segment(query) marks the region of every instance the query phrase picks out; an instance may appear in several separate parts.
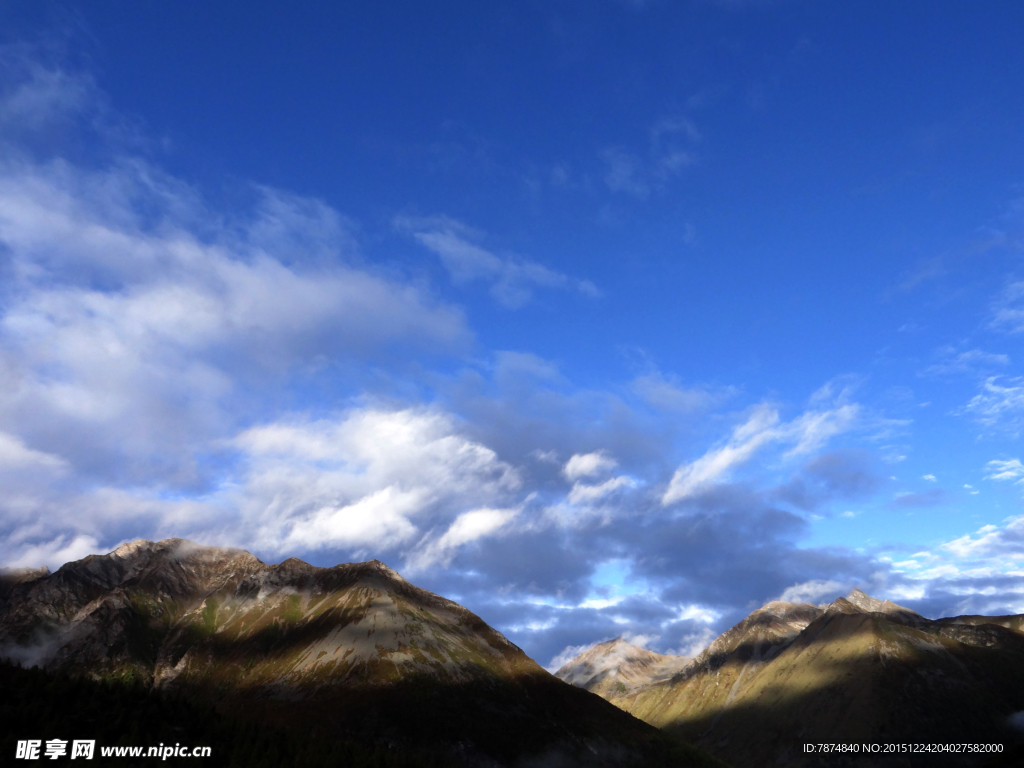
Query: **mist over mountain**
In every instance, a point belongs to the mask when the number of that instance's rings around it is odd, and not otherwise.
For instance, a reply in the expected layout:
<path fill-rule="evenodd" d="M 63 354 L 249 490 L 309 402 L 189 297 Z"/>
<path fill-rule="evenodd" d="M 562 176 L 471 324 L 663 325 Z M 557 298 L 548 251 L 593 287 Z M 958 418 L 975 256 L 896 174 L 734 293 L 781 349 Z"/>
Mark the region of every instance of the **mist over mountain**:
<path fill-rule="evenodd" d="M 6 572 L 0 594 L 0 654 L 25 666 L 37 665 L 47 672 L 129 684 L 207 704 L 232 717 L 327 736 L 433 752 L 469 765 L 528 765 L 532 761 L 597 766 L 711 764 L 705 758 L 596 697 L 558 681 L 478 617 L 452 601 L 415 587 L 379 560 L 320 569 L 293 558 L 272 566 L 241 550 L 205 547 L 178 538 L 158 542 L 138 541 L 66 565 L 55 572 Z"/>

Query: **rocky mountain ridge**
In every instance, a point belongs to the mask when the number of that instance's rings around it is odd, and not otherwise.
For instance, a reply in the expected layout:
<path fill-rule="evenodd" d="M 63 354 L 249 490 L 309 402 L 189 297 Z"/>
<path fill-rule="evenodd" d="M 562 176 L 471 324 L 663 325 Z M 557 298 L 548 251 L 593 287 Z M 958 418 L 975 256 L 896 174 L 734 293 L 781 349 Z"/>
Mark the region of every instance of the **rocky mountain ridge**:
<path fill-rule="evenodd" d="M 968 616 L 931 620 L 892 602 L 877 600 L 857 590 L 825 607 L 777 602 L 767 604 L 721 635 L 674 677 L 626 693 L 598 691 L 611 702 L 647 722 L 677 734 L 739 768 L 754 768 L 770 765 L 816 765 L 819 759 L 801 753 L 803 743 L 959 741 L 1013 744 L 1024 736 L 1013 728 L 1010 720 L 1024 709 L 1024 616 L 986 617 Z M 983 758 L 976 756 L 927 755 L 921 758 L 859 758 L 850 765 L 975 765 Z"/>
<path fill-rule="evenodd" d="M 5 574 L 0 595 L 0 655 L 48 670 L 131 684 L 201 700 L 232 716 L 326 735 L 337 734 L 415 749 L 437 748 L 467 765 L 504 766 L 541 758 L 591 766 L 709 764 L 706 759 L 601 700 L 557 680 L 477 616 L 456 603 L 412 585 L 383 563 L 373 561 L 318 568 L 296 559 L 270 565 L 241 550 L 201 546 L 178 538 L 158 542 L 138 541 L 64 566 L 55 572 Z"/>

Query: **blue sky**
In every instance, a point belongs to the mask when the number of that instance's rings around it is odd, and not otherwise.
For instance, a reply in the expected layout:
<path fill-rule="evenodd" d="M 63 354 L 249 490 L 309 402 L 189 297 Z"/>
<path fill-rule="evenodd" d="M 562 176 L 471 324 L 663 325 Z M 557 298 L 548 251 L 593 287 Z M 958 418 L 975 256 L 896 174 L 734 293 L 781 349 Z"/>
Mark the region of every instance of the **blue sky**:
<path fill-rule="evenodd" d="M 1022 488 L 1024 280 L 1024 11 L 1014 2 L 846 3 L 803 0 L 561 1 L 553 2 L 263 6 L 96 2 L 81 6 L 0 2 L 0 538 L 0 559 L 11 565 L 58 564 L 130 539 L 175 536 L 250 549 L 270 562 L 296 555 L 320 565 L 379 557 L 419 584 L 463 602 L 545 665 L 575 648 L 625 633 L 657 650 L 687 653 L 770 598 L 826 601 L 856 586 L 932 614 L 1024 611 Z"/>

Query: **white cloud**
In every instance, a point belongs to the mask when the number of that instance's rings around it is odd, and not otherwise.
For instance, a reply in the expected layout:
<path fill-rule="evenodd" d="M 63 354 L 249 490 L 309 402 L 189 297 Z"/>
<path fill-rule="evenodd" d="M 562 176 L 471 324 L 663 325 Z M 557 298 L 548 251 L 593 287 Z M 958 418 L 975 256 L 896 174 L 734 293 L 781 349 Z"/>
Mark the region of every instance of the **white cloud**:
<path fill-rule="evenodd" d="M 561 463 L 559 459 L 556 451 L 552 450 L 544 451 L 539 449 L 535 449 L 528 455 L 540 462 L 557 465 Z"/>
<path fill-rule="evenodd" d="M 777 426 L 779 422 L 778 412 L 766 406 L 759 406 L 744 424 L 737 427 L 726 445 L 708 452 L 693 462 L 678 468 L 662 498 L 662 505 L 668 505 L 694 495 L 727 474 L 733 467 L 748 460 L 758 448 L 770 441 L 778 438 Z"/>
<path fill-rule="evenodd" d="M 83 171 L 61 161 L 44 165 L 10 160 L 0 164 L 0 243 L 8 262 L 0 327 L 0 372 L 9 384 L 0 398 L 0 428 L 40 451 L 58 456 L 76 468 L 138 482 L 195 482 L 194 453 L 210 439 L 226 435 L 241 415 L 240 389 L 314 362 L 374 357 L 395 344 L 410 348 L 459 349 L 470 338 L 459 311 L 434 304 L 419 290 L 344 264 L 347 240 L 336 217 L 322 204 L 264 191 L 251 220 L 229 225 L 220 215 L 203 207 L 195 191 L 140 161 L 125 161 L 101 171 Z M 316 249 L 335 254 L 326 262 Z"/>
<path fill-rule="evenodd" d="M 860 408 L 855 404 L 845 404 L 831 410 L 806 412 L 785 427 L 781 437 L 785 440 L 795 440 L 796 445 L 785 454 L 788 457 L 810 453 L 820 448 L 831 438 L 850 430 L 859 416 Z"/>
<path fill-rule="evenodd" d="M 585 645 L 567 646 L 550 660 L 545 669 L 552 673 L 556 672 L 563 666 L 585 651 L 592 647 L 592 645 Z M 598 642 L 602 642 L 611 638 L 606 638 Z"/>
<path fill-rule="evenodd" d="M 244 474 L 236 488 L 224 492 L 237 501 L 245 526 L 260 549 L 283 553 L 290 549 L 349 548 L 367 552 L 401 546 L 413 562 L 419 557 L 414 546 L 423 534 L 437 528 L 449 529 L 432 544 L 422 544 L 441 560 L 467 540 L 466 534 L 497 518 L 498 512 L 489 509 L 458 517 L 481 506 L 511 499 L 522 485 L 517 471 L 486 447 L 460 435 L 454 418 L 442 412 L 419 409 L 394 411 L 363 407 L 323 420 L 280 422 L 246 430 L 232 444 L 243 452 Z"/>
<path fill-rule="evenodd" d="M 717 636 L 714 630 L 710 627 L 703 627 L 697 632 L 691 633 L 682 637 L 679 646 L 675 649 L 671 649 L 667 651 L 668 654 L 680 656 L 687 658 L 693 658 L 700 654 Z"/>
<path fill-rule="evenodd" d="M 926 474 L 922 476 L 922 479 L 931 482 L 937 482 L 937 479 L 935 475 L 931 474 Z"/>
<path fill-rule="evenodd" d="M 839 582 L 830 580 L 813 580 L 789 586 L 777 599 L 784 602 L 797 603 L 809 603 L 816 604 L 824 597 L 841 594 L 848 591 L 845 585 Z"/>
<path fill-rule="evenodd" d="M 625 598 L 625 596 L 618 596 L 610 598 L 591 598 L 583 601 L 576 607 L 583 609 L 590 609 L 601 610 L 619 605 Z"/>
<path fill-rule="evenodd" d="M 721 615 L 719 612 L 702 605 L 694 604 L 679 606 L 675 621 L 698 621 L 702 623 L 711 624 L 718 620 Z"/>
<path fill-rule="evenodd" d="M 439 563 L 446 567 L 459 547 L 485 537 L 494 535 L 509 524 L 518 514 L 518 509 L 477 509 L 459 515 L 441 537 L 432 541 L 416 553 L 408 561 L 411 571 L 421 571 Z"/>
<path fill-rule="evenodd" d="M 1001 378 L 993 376 L 986 379 L 981 388 L 981 392 L 973 397 L 962 410 L 974 416 L 976 421 L 988 428 L 1008 432 L 1016 436 L 1024 429 L 1024 380 L 1018 377 L 1006 380 L 1005 384 L 999 383 Z"/>
<path fill-rule="evenodd" d="M 616 461 L 602 452 L 593 452 L 586 454 L 575 454 L 567 461 L 562 471 L 564 476 L 572 482 L 581 478 L 598 476 L 614 469 L 617 465 Z"/>
<path fill-rule="evenodd" d="M 16 470 L 21 471 L 32 468 L 40 468 L 61 471 L 67 467 L 67 462 L 58 456 L 30 449 L 18 437 L 4 432 L 0 432 L 0 471 Z"/>
<path fill-rule="evenodd" d="M 446 216 L 428 217 L 397 217 L 394 221 L 396 227 L 411 234 L 421 244 L 439 256 L 454 283 L 462 285 L 478 281 L 490 282 L 492 296 L 500 303 L 509 308 L 519 308 L 530 300 L 536 288 L 572 289 L 590 297 L 597 297 L 602 294 L 592 282 L 569 277 L 535 262 L 515 257 L 499 257 L 473 241 L 482 239 L 482 233 Z"/>
<path fill-rule="evenodd" d="M 574 484 L 568 496 L 568 500 L 570 504 L 590 503 L 605 497 L 622 487 L 635 487 L 636 483 L 633 479 L 627 476 L 619 476 L 608 480 L 603 483 L 595 485 L 589 485 L 578 483 Z"/>
<path fill-rule="evenodd" d="M 299 516 L 292 523 L 283 540 L 273 541 L 265 539 L 259 542 L 263 548 L 273 548 L 278 551 L 314 551 L 325 547 L 359 549 L 377 548 L 388 549 L 408 542 L 418 531 L 409 519 L 421 510 L 425 499 L 420 491 L 403 491 L 390 486 L 343 506 L 324 506 L 305 516 Z M 269 507 L 290 517 L 290 511 L 286 505 L 282 507 L 278 498 Z M 272 532 L 280 527 L 281 521 L 274 521 L 269 527 Z"/>
<path fill-rule="evenodd" d="M 782 423 L 776 410 L 763 404 L 754 409 L 747 421 L 735 428 L 731 437 L 723 446 L 710 450 L 698 459 L 677 469 L 662 498 L 662 504 L 666 506 L 697 494 L 729 475 L 732 469 L 748 461 L 758 449 L 772 442 L 787 442 L 796 444 L 782 455 L 787 458 L 810 453 L 818 449 L 832 437 L 852 429 L 859 415 L 859 405 L 846 403 L 830 410 L 806 412 L 791 422 Z"/>
<path fill-rule="evenodd" d="M 625 632 L 623 635 L 623 639 L 635 646 L 646 649 L 651 644 L 656 642 L 660 639 L 660 635 L 648 634 L 636 634 L 629 632 Z"/>
<path fill-rule="evenodd" d="M 985 479 L 1000 480 L 1014 480 L 1020 483 L 1024 478 L 1024 466 L 1019 459 L 1014 458 L 1009 460 L 995 460 L 989 461 L 986 465 L 986 472 Z M 964 488 L 970 488 L 971 486 L 965 484 Z"/>
<path fill-rule="evenodd" d="M 0 556 L 7 560 L 79 556 L 125 531 L 225 537 L 224 528 L 259 506 L 259 490 L 276 483 L 284 491 L 289 475 L 263 457 L 241 451 L 241 476 L 233 475 L 231 438 L 258 413 L 273 412 L 290 382 L 302 385 L 309 372 L 332 364 L 375 361 L 392 352 L 456 352 L 465 349 L 471 337 L 460 311 L 437 303 L 421 288 L 367 266 L 358 253 L 350 223 L 323 202 L 252 186 L 253 205 L 229 212 L 210 208 L 197 190 L 125 150 L 143 141 L 122 127 L 88 76 L 72 76 L 19 59 L 22 73 L 10 81 L 11 48 L 0 48 L 0 141 L 9 142 L 0 153 L 0 247 L 5 269 L 0 294 L 0 463 L 5 493 L 0 500 Z M 383 530 L 386 542 L 410 539 L 410 509 L 433 503 L 422 486 L 358 484 L 350 478 L 343 492 L 317 494 L 313 483 L 288 533 L 291 544 L 316 538 L 357 543 Z M 47 128 L 80 129 L 115 159 L 86 169 L 57 156 L 44 160 L 52 146 L 29 154 L 16 142 L 42 142 Z M 256 462 L 271 470 L 263 479 L 244 473 Z M 269 500 L 286 508 L 296 498 L 282 495 Z M 267 532 L 257 524 L 249 544 Z"/>
<path fill-rule="evenodd" d="M 80 559 L 97 552 L 98 543 L 96 539 L 87 535 L 81 535 L 73 536 L 61 534 L 53 538 L 33 545 L 24 546 L 19 549 L 16 557 L 4 561 L 5 566 L 13 568 L 49 566 L 52 571 L 67 562 Z"/>
<path fill-rule="evenodd" d="M 989 568 L 998 569 L 1006 566 L 1007 561 L 1021 566 L 1020 558 L 1024 558 L 1024 516 L 1008 519 L 1004 526 L 986 525 L 981 527 L 973 535 L 967 534 L 951 541 L 943 543 L 940 548 L 962 560 L 975 559 L 984 559 L 989 561 Z"/>

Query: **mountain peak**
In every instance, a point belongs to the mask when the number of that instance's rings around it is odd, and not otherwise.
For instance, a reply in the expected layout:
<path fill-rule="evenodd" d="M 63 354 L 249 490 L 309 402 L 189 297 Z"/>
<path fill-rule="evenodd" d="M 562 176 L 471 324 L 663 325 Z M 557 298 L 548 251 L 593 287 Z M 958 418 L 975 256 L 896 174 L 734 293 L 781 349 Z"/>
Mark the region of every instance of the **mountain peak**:
<path fill-rule="evenodd" d="M 887 600 L 879 600 L 868 595 L 859 589 L 854 588 L 846 597 L 839 598 L 827 607 L 826 611 L 830 613 L 879 613 L 898 620 L 904 623 L 915 624 L 925 621 L 924 617 L 914 611 Z"/>
<path fill-rule="evenodd" d="M 379 572 L 396 581 L 402 583 L 408 583 L 398 572 L 391 568 L 386 564 L 376 559 L 373 559 L 364 564 L 372 567 Z"/>
<path fill-rule="evenodd" d="M 623 762 L 615 755 L 669 756 L 678 748 L 648 726 L 551 677 L 513 643 L 462 606 L 406 582 L 397 572 L 378 560 L 320 568 L 294 558 L 270 565 L 241 550 L 206 547 L 179 538 L 155 542 L 137 539 L 109 552 L 66 564 L 54 574 L 5 574 L 0 583 L 0 657 L 50 672 L 137 681 L 151 688 L 206 700 L 227 716 L 308 728 L 312 722 L 323 731 L 355 738 L 449 748 L 473 765 L 522 765 L 529 750 L 569 757 L 569 764 L 606 767 Z M 509 755 L 507 763 L 490 760 L 489 751 Z M 494 717 L 501 717 L 503 735 L 495 738 Z M 656 656 L 624 642 L 618 648 Z M 641 764 L 667 765 L 661 758 Z"/>
<path fill-rule="evenodd" d="M 688 657 L 659 654 L 636 645 L 620 637 L 596 644 L 565 664 L 554 675 L 573 685 L 606 697 L 626 694 L 671 677 L 683 669 L 690 660 Z"/>

